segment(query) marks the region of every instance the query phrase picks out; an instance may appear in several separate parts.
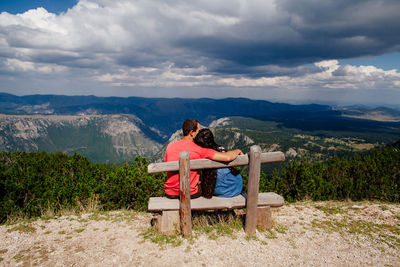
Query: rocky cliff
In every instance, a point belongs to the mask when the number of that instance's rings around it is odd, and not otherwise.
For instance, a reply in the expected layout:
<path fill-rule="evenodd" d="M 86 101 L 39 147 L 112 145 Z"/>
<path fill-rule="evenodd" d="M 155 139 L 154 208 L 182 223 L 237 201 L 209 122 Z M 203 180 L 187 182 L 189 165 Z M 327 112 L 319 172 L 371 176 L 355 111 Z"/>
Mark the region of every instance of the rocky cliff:
<path fill-rule="evenodd" d="M 68 154 L 76 152 L 86 156 L 91 160 L 98 162 L 116 162 L 131 161 L 136 155 L 145 156 L 150 156 L 157 152 L 160 148 L 161 144 L 149 138 L 149 131 L 153 135 L 157 134 L 156 130 L 151 129 L 144 124 L 140 119 L 133 115 L 103 115 L 59 116 L 53 115 L 49 116 L 43 115 L 0 115 L 0 150 L 4 151 L 19 150 L 28 152 L 31 151 L 45 151 L 52 152 L 61 151 Z"/>

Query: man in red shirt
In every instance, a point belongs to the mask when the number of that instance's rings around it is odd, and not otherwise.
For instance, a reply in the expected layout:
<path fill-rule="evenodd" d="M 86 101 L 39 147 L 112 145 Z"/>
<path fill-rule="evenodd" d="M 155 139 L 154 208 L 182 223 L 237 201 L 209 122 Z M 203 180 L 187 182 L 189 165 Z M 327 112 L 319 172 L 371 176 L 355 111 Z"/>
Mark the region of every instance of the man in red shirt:
<path fill-rule="evenodd" d="M 201 159 L 206 158 L 218 161 L 226 161 L 226 162 L 234 160 L 239 155 L 243 153 L 238 149 L 224 153 L 215 151 L 215 150 L 198 146 L 193 141 L 197 134 L 201 128 L 200 124 L 197 120 L 191 119 L 186 119 L 182 126 L 183 139 L 169 144 L 167 147 L 164 159 L 165 162 L 172 161 L 179 161 L 179 153 L 182 151 L 188 151 L 191 159 Z M 179 198 L 179 172 L 168 172 L 166 181 L 164 183 L 164 187 L 167 197 L 172 198 Z M 200 175 L 199 171 L 191 171 L 191 180 L 190 184 L 191 190 L 191 198 L 196 198 L 201 196 L 201 188 L 198 186 Z"/>

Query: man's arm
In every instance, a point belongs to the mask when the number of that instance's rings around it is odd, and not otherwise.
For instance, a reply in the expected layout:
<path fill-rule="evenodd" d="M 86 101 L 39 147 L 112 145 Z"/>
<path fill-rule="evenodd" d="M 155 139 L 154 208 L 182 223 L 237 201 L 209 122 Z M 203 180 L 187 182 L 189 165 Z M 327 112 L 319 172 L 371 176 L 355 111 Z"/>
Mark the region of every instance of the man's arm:
<path fill-rule="evenodd" d="M 241 150 L 240 149 L 236 149 L 236 150 L 229 151 L 225 153 L 220 152 L 216 152 L 214 156 L 213 155 L 212 160 L 218 161 L 222 161 L 227 162 L 231 161 L 237 158 L 237 156 L 243 154 Z"/>

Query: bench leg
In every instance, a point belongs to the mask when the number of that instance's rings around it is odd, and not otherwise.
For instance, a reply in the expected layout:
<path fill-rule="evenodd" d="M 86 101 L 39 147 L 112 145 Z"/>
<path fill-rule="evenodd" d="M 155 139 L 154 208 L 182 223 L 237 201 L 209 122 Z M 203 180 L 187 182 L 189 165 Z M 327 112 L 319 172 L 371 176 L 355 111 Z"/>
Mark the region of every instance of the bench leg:
<path fill-rule="evenodd" d="M 176 233 L 176 231 L 179 231 L 180 227 L 180 221 L 179 212 L 178 210 L 174 211 L 164 211 L 163 210 L 162 215 L 158 216 L 157 221 L 157 230 L 161 232 L 161 233 L 168 234 L 168 235 Z"/>
<path fill-rule="evenodd" d="M 272 218 L 270 206 L 265 206 L 261 207 L 257 207 L 257 229 L 260 231 L 264 231 L 267 229 L 271 229 L 272 227 Z"/>

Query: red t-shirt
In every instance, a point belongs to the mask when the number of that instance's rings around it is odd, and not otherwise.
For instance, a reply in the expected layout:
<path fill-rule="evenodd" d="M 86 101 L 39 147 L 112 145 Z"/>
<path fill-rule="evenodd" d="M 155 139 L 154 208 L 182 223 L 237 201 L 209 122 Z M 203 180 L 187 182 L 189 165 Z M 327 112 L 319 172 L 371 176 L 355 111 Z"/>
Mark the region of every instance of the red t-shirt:
<path fill-rule="evenodd" d="M 216 152 L 215 150 L 201 147 L 191 141 L 183 139 L 173 143 L 170 143 L 167 147 L 165 154 L 164 160 L 165 162 L 172 161 L 179 161 L 179 153 L 182 151 L 188 151 L 190 159 L 194 159 L 213 158 Z M 164 184 L 165 193 L 169 195 L 179 195 L 179 172 L 167 172 L 167 178 Z M 191 195 L 192 195 L 198 192 L 198 184 L 200 176 L 199 171 L 191 171 L 191 179 L 190 183 L 191 191 Z"/>

